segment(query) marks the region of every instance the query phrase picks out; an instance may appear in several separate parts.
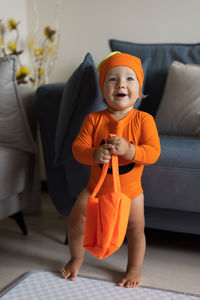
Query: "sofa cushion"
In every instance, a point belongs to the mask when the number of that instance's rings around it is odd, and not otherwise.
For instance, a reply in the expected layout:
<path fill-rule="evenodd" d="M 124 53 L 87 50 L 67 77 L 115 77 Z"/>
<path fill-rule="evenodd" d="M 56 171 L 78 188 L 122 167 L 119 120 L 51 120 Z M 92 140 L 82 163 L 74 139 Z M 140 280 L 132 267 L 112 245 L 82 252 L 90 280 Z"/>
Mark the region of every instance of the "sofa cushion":
<path fill-rule="evenodd" d="M 145 201 L 145 206 L 149 207 L 171 209 L 186 211 L 200 212 L 199 190 L 200 174 L 200 157 L 199 153 L 200 145 L 200 138 L 165 136 L 160 135 L 160 139 L 162 152 L 158 160 L 154 165 L 146 166 L 144 168 L 144 172 L 142 178 L 142 184 L 144 189 Z"/>
<path fill-rule="evenodd" d="M 184 137 L 168 136 L 160 135 L 161 149 L 161 154 L 158 160 L 153 166 L 158 167 L 170 168 L 175 169 L 179 169 L 198 170 L 200 173 L 200 157 L 199 153 L 200 145 L 200 138 Z"/>
<path fill-rule="evenodd" d="M 1 57 L 0 60 L 0 125 L 0 145 L 3 146 L 34 153 L 37 152 L 37 148 L 32 136 L 27 120 L 23 105 L 23 102 L 19 92 L 18 87 L 16 83 L 16 56 L 8 56 L 6 57 Z"/>
<path fill-rule="evenodd" d="M 67 160 L 72 159 L 72 144 L 74 140 L 78 133 L 82 123 L 86 115 L 93 111 L 104 109 L 105 105 L 102 100 L 102 95 L 98 83 L 98 76 L 95 71 L 96 67 L 94 63 L 93 59 L 90 53 L 87 53 L 83 61 L 80 65 L 74 72 L 67 82 L 65 86 L 62 98 L 56 132 L 55 151 L 55 164 L 57 165 L 61 164 Z"/>
<path fill-rule="evenodd" d="M 168 75 L 163 97 L 156 116 L 156 121 L 159 133 L 164 134 L 182 136 L 200 136 L 200 65 L 183 64 L 175 61 L 172 64 L 169 69 Z"/>
<path fill-rule="evenodd" d="M 141 101 L 140 110 L 148 112 L 153 115 L 155 115 L 162 97 L 165 85 L 168 70 L 171 64 L 174 60 L 179 61 L 183 63 L 190 64 L 200 64 L 200 44 L 145 44 L 128 42 L 111 39 L 110 42 L 110 46 L 113 51 L 119 51 L 131 54 L 137 56 L 141 59 L 144 70 L 145 76 L 143 93 L 149 96 Z"/>
<path fill-rule="evenodd" d="M 71 197 L 76 197 L 82 189 L 87 183 L 89 175 L 89 167 L 81 164 L 73 158 L 72 151 L 72 144 L 79 131 L 83 121 L 86 115 L 93 111 L 101 110 L 105 108 L 98 82 L 98 75 L 96 72 L 96 67 L 90 53 L 87 53 L 83 61 L 75 71 L 67 82 L 63 92 L 56 131 L 55 152 L 55 165 L 59 165 L 64 163 L 65 175 L 67 180 L 69 192 Z"/>

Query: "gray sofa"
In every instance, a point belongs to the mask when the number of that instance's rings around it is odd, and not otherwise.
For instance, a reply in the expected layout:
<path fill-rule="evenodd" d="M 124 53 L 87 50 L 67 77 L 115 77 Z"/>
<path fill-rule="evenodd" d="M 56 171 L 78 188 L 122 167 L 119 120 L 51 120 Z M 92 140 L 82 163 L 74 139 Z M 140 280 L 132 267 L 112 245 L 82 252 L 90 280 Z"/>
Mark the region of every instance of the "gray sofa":
<path fill-rule="evenodd" d="M 71 145 L 80 127 L 81 122 L 86 114 L 93 110 L 102 109 L 102 102 L 95 72 L 95 66 L 91 58 L 87 55 L 83 62 L 66 83 L 62 82 L 45 85 L 37 89 L 37 102 L 39 121 L 45 161 L 48 186 L 49 192 L 56 207 L 62 215 L 68 215 L 77 195 L 88 179 L 88 167 L 78 163 L 72 158 Z M 158 161 L 153 166 L 145 166 L 142 181 L 145 198 L 145 207 L 146 227 L 157 229 L 196 234 L 200 234 L 200 136 L 180 136 L 165 133 L 160 135 L 162 153 Z M 186 63 L 200 64 L 200 45 L 166 44 L 136 44 L 111 40 L 110 44 L 113 51 L 117 50 L 139 56 L 142 60 L 145 76 L 143 93 L 148 95 L 148 101 L 143 99 L 138 108 L 151 114 L 155 117 L 162 98 L 167 78 L 167 72 L 174 59 Z"/>
<path fill-rule="evenodd" d="M 23 212 L 30 213 L 37 213 L 40 209 L 40 192 L 39 159 L 37 143 L 37 124 L 35 98 L 35 91 L 31 88 L 25 85 L 18 87 L 15 80 L 16 76 L 16 56 L 4 57 L 0 59 L 0 120 L 1 124 L 0 131 L 0 213 L 0 219 L 11 217 L 16 220 L 23 233 L 27 235 L 27 230 L 23 216 Z"/>

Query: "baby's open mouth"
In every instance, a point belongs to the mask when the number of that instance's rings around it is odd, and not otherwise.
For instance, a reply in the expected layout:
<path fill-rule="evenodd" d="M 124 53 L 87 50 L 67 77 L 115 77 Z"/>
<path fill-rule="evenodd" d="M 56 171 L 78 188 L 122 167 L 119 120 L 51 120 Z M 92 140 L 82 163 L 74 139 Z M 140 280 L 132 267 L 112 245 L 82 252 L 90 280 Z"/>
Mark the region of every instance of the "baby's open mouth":
<path fill-rule="evenodd" d="M 125 97 L 127 95 L 123 93 L 119 93 L 115 95 L 118 97 Z"/>

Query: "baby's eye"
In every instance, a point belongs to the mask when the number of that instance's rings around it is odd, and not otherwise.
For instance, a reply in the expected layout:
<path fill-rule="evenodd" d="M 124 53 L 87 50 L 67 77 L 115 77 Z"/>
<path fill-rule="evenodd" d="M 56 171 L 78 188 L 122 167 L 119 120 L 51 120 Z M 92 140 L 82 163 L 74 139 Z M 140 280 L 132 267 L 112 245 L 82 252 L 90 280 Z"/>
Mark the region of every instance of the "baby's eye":
<path fill-rule="evenodd" d="M 134 79 L 134 78 L 130 76 L 126 79 L 129 81 L 133 81 Z"/>
<path fill-rule="evenodd" d="M 115 77 L 111 77 L 110 76 L 109 81 L 114 82 L 116 81 L 116 78 Z"/>

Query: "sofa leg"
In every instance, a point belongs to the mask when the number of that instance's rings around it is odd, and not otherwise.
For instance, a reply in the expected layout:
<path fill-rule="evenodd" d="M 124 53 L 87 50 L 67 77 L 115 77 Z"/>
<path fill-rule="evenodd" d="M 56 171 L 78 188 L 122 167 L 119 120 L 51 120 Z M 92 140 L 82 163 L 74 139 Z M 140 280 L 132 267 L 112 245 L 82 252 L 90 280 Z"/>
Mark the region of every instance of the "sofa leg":
<path fill-rule="evenodd" d="M 19 212 L 9 217 L 13 219 L 14 219 L 22 231 L 24 235 L 27 235 L 27 230 L 26 225 L 24 219 L 24 217 L 22 211 Z"/>
<path fill-rule="evenodd" d="M 68 245 L 68 234 L 66 232 L 65 245 Z"/>

